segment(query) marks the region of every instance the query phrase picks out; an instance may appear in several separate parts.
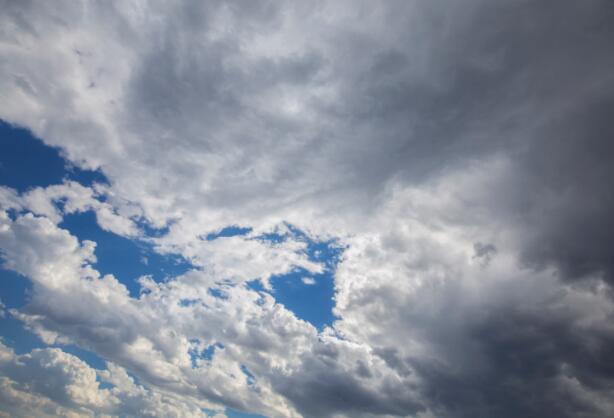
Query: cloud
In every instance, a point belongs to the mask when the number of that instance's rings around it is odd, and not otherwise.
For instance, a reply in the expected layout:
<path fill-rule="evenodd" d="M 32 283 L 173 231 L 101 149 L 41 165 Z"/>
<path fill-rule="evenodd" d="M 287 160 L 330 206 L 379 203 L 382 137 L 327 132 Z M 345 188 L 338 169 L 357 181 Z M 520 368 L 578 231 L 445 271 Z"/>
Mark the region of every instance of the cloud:
<path fill-rule="evenodd" d="M 375 354 L 400 374 L 418 376 L 421 399 L 435 416 L 607 416 L 612 407 L 608 402 L 612 387 L 610 372 L 606 365 L 611 359 L 613 328 L 608 324 L 613 314 L 610 287 L 602 282 L 597 285 L 564 285 L 552 267 L 538 272 L 519 263 L 514 250 L 515 233 L 484 236 L 479 216 L 473 225 L 464 217 L 460 226 L 455 222 L 428 224 L 421 216 L 446 208 L 451 219 L 455 218 L 454 206 L 467 197 L 464 190 L 447 193 L 448 187 L 457 187 L 464 181 L 457 174 L 434 186 L 402 191 L 395 203 L 381 213 L 381 222 L 396 221 L 389 236 L 377 232 L 352 241 L 337 272 L 336 314 L 344 319 L 335 323 L 337 331 L 350 340 L 367 342 Z M 482 239 L 501 249 L 486 264 L 475 258 L 475 243 Z M 473 176 L 474 180 L 484 177 L 478 170 Z M 483 168 L 493 173 L 493 165 Z M 374 231 L 381 231 L 375 222 Z"/>
<path fill-rule="evenodd" d="M 137 385 L 124 369 L 110 363 L 107 370 L 97 370 L 90 367 L 78 358 L 57 348 L 35 349 L 29 353 L 17 354 L 5 345 L 0 342 L 0 369 L 2 373 L 0 380 L 0 397 L 3 401 L 0 411 L 14 417 L 26 417 L 30 416 L 51 417 L 57 416 L 74 417 L 146 416 L 151 417 L 162 416 L 192 418 L 208 416 L 198 408 L 167 395 Z M 107 384 L 107 388 L 101 387 L 103 382 Z"/>
<path fill-rule="evenodd" d="M 470 416 L 609 416 L 612 410 L 612 251 L 611 124 L 608 112 L 614 87 L 612 76 L 612 7 L 609 1 L 468 1 L 461 4 L 440 0 L 373 4 L 368 2 L 254 3 L 183 2 L 57 3 L 5 2 L 0 24 L 1 119 L 27 128 L 78 166 L 101 169 L 111 184 L 88 187 L 69 182 L 20 194 L 1 187 L 0 245 L 5 265 L 34 281 L 32 298 L 25 307 L 10 312 L 49 343 L 75 342 L 130 372 L 148 386 L 188 403 L 204 400 L 219 410 L 223 405 L 275 417 Z M 309 258 L 299 238 L 276 243 L 258 238 L 284 228 L 288 222 L 317 240 L 336 238 L 345 250 L 335 272 L 335 324 L 320 332 L 245 283 L 301 268 L 316 274 L 326 266 Z M 63 215 L 93 210 L 102 229 L 152 243 L 158 252 L 184 255 L 197 268 L 161 284 L 142 277 L 140 295 L 132 298 L 120 278 L 95 271 L 95 244 L 59 227 Z M 230 224 L 252 227 L 246 235 L 204 240 Z M 149 237 L 147 227 L 164 232 Z"/>
<path fill-rule="evenodd" d="M 111 275 L 101 276 L 92 266 L 94 245 L 90 242 L 79 243 L 76 238 L 47 219 L 27 213 L 12 220 L 6 214 L 0 240 L 7 266 L 31 278 L 35 284 L 30 302 L 22 308 L 10 310 L 12 315 L 21 320 L 47 343 L 75 343 L 138 375 L 140 379 L 158 390 L 174 393 L 187 403 L 204 398 L 215 404 L 259 411 L 271 416 L 298 416 L 297 408 L 305 408 L 304 401 L 277 388 L 296 385 L 313 373 L 327 373 L 327 379 L 333 378 L 335 390 L 345 390 L 340 383 L 352 377 L 355 370 L 361 370 L 362 376 L 348 393 L 367 394 L 374 399 L 380 399 L 377 388 L 396 380 L 393 371 L 385 368 L 372 376 L 368 365 L 375 360 L 364 345 L 344 343 L 334 336 L 319 335 L 313 326 L 295 317 L 268 294 L 251 290 L 240 281 L 217 284 L 206 270 L 194 270 L 166 283 L 156 283 L 146 277 L 141 279 L 142 292 L 139 298 L 131 298 L 125 286 Z M 207 346 L 223 344 L 209 360 L 202 354 Z M 330 362 L 330 355 L 341 362 L 333 369 L 319 369 Z M 243 367 L 251 371 L 252 380 L 244 378 Z M 379 411 L 381 407 L 375 404 L 372 409 Z M 342 405 L 353 402 L 347 398 Z"/>

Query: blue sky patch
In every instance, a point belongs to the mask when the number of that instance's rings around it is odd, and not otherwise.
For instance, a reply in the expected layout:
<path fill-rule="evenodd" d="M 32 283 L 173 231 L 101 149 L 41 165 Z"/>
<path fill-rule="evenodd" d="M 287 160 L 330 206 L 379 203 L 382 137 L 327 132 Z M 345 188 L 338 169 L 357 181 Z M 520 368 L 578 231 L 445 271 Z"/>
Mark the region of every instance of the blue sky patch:
<path fill-rule="evenodd" d="M 48 146 L 31 134 L 28 130 L 13 126 L 0 120 L 0 143 L 2 147 L 2 153 L 0 153 L 0 184 L 13 188 L 20 192 L 39 186 L 46 187 L 50 185 L 62 183 L 63 180 L 74 180 L 86 186 L 96 183 L 108 183 L 106 177 L 99 171 L 83 170 L 67 162 L 61 155 L 60 150 Z"/>
<path fill-rule="evenodd" d="M 241 412 L 228 408 L 224 411 L 228 418 L 267 418 L 261 415 L 260 415 Z M 208 409 L 204 409 L 202 410 L 208 414 L 208 415 L 212 417 L 216 415 L 217 413 L 216 411 Z"/>
<path fill-rule="evenodd" d="M 261 415 L 247 413 L 238 411 L 231 409 L 226 409 L 225 413 L 228 417 L 229 418 L 267 418 Z"/>
<path fill-rule="evenodd" d="M 84 361 L 91 367 L 101 370 L 106 368 L 106 361 L 91 351 L 82 348 L 73 344 L 65 345 L 57 346 L 64 351 L 68 353 L 72 354 Z"/>
<path fill-rule="evenodd" d="M 29 331 L 24 328 L 22 322 L 16 319 L 8 312 L 4 312 L 4 315 L 0 315 L 0 329 L 2 330 L 0 337 L 3 341 L 14 349 L 18 353 L 24 353 L 43 346 L 39 338 Z M 0 298 L 6 310 L 14 308 L 19 308 L 26 304 L 32 287 L 31 282 L 26 278 L 13 271 L 4 269 L 0 269 Z"/>
<path fill-rule="evenodd" d="M 317 328 L 321 330 L 324 326 L 332 324 L 335 319 L 332 310 L 334 307 L 334 283 L 333 272 L 328 271 L 323 274 L 313 275 L 303 269 L 298 269 L 290 273 L 278 276 L 272 276 L 271 281 L 273 289 L 273 295 L 278 303 L 282 304 L 299 318 L 309 322 Z M 306 277 L 312 278 L 315 282 L 314 284 L 305 284 L 302 279 Z"/>
<path fill-rule="evenodd" d="M 24 305 L 27 300 L 29 292 L 31 291 L 32 285 L 28 279 L 13 271 L 0 268 L 0 281 L 2 285 L 0 288 L 0 298 L 7 308 L 18 308 Z"/>
<path fill-rule="evenodd" d="M 216 351 L 220 349 L 224 349 L 224 343 L 217 342 L 208 346 L 204 350 L 199 350 L 195 348 L 190 349 L 188 353 L 190 357 L 193 369 L 197 367 L 197 361 L 202 360 L 211 361 L 214 356 Z M 200 340 L 195 339 L 190 342 L 198 344 Z"/>
<path fill-rule="evenodd" d="M 143 240 L 126 238 L 104 230 L 98 225 L 94 211 L 65 214 L 59 227 L 67 230 L 81 241 L 90 240 L 96 243 L 95 253 L 97 260 L 94 266 L 101 274 L 112 274 L 127 287 L 132 297 L 136 297 L 140 294 L 139 276 L 149 276 L 159 282 L 182 274 L 194 267 L 179 255 L 162 255 L 155 252 L 151 244 Z M 252 238 L 275 244 L 281 243 L 288 239 L 300 240 L 306 244 L 305 253 L 310 260 L 324 264 L 326 270 L 319 275 L 300 268 L 286 274 L 272 277 L 273 295 L 277 301 L 293 312 L 298 317 L 309 322 L 319 329 L 333 323 L 334 273 L 342 251 L 336 241 L 319 241 L 311 239 L 306 233 L 288 223 L 283 233 L 268 233 Z M 16 189 L 20 193 L 35 187 L 44 187 L 72 180 L 89 187 L 94 183 L 110 183 L 101 172 L 82 170 L 69 163 L 63 158 L 60 150 L 47 146 L 28 131 L 0 121 L 0 137 L 2 141 L 3 152 L 0 156 L 0 184 Z M 25 353 L 37 348 L 45 347 L 41 340 L 7 312 L 0 320 L 1 338 L 19 353 Z M 25 278 L 12 271 L 0 269 L 0 298 L 7 308 L 20 308 L 26 304 L 31 283 Z M 106 368 L 104 359 L 85 349 L 74 345 L 61 346 L 64 351 L 79 357 L 92 367 L 102 369 Z M 209 241 L 221 238 L 249 235 L 252 231 L 251 227 L 231 225 L 202 238 Z M 222 343 L 214 343 L 202 350 L 190 350 L 193 366 L 198 359 L 211 360 L 217 350 L 225 348 Z M 138 228 L 148 237 L 161 237 L 169 231 L 169 227 L 153 228 L 145 220 L 137 221 Z M 228 418 L 257 418 L 261 416 L 227 409 Z M 256 378 L 246 366 L 242 364 L 241 369 L 249 385 L 254 385 Z M 212 288 L 208 293 L 219 298 L 227 297 L 222 289 Z M 248 285 L 257 291 L 265 291 L 255 280 Z M 198 301 L 187 299 L 180 301 L 181 306 L 188 306 Z"/>
<path fill-rule="evenodd" d="M 247 384 L 250 385 L 250 386 L 254 384 L 256 380 L 256 378 L 245 365 L 241 365 L 241 370 L 245 376 L 246 378 Z"/>
<path fill-rule="evenodd" d="M 212 233 L 206 234 L 205 240 L 210 241 L 219 238 L 238 236 L 246 235 L 252 231 L 252 227 L 244 227 L 233 225 L 224 228 L 219 231 Z"/>
<path fill-rule="evenodd" d="M 159 282 L 171 277 L 175 277 L 184 273 L 191 269 L 192 265 L 181 257 L 176 255 L 166 255 L 158 254 L 151 248 L 151 244 L 126 238 L 104 230 L 97 223 L 95 213 L 91 211 L 66 215 L 60 227 L 68 230 L 82 241 L 91 240 L 97 243 L 95 254 L 98 260 L 93 266 L 103 274 L 114 274 L 120 282 L 126 285 L 133 297 L 138 295 L 140 291 L 140 286 L 136 280 L 141 276 L 150 275 L 154 280 Z"/>
<path fill-rule="evenodd" d="M 303 241 L 306 245 L 305 253 L 311 261 L 323 263 L 326 269 L 320 274 L 315 274 L 299 267 L 288 273 L 271 277 L 271 282 L 273 289 L 272 293 L 278 303 L 282 304 L 300 318 L 309 322 L 320 330 L 333 323 L 335 317 L 332 311 L 334 307 L 334 273 L 342 255 L 343 249 L 336 240 L 330 240 L 318 241 L 311 238 L 304 232 L 290 224 L 286 224 L 289 232 L 284 234 L 274 233 L 269 233 L 258 236 L 257 239 L 274 243 L 280 243 L 290 238 Z M 254 290 L 261 291 L 265 290 L 256 280 L 247 284 Z"/>

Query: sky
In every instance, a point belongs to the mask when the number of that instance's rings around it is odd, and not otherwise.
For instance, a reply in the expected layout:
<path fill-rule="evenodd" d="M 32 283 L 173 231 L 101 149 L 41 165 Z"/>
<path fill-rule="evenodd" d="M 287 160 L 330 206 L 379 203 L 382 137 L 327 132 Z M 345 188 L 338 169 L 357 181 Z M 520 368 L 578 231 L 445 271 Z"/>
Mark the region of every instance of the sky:
<path fill-rule="evenodd" d="M 60 0 L 55 2 L 0 0 L 0 417 L 342 418 L 609 417 L 614 415 L 614 163 L 614 53 L 614 4 L 609 0 L 554 0 L 268 1 Z"/>

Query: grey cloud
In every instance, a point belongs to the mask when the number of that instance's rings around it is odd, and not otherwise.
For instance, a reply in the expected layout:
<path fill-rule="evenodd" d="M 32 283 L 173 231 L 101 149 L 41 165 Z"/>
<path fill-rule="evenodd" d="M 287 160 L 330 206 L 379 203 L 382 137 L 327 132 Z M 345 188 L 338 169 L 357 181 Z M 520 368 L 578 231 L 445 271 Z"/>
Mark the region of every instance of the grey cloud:
<path fill-rule="evenodd" d="M 197 237 L 233 223 L 267 229 L 281 220 L 322 233 L 337 233 L 355 248 L 374 238 L 358 256 L 345 256 L 335 281 L 339 329 L 370 354 L 365 355 L 314 342 L 314 334 L 282 315 L 283 325 L 273 331 L 261 325 L 277 317 L 270 311 L 255 313 L 252 326 L 232 324 L 237 318 L 191 307 L 203 326 L 187 325 L 173 317 L 164 326 L 229 338 L 227 355 L 244 358 L 261 382 L 270 382 L 273 392 L 266 405 L 254 397 L 200 387 L 201 394 L 233 406 L 262 411 L 287 399 L 301 415 L 317 417 L 428 414 L 445 417 L 496 416 L 608 416 L 612 410 L 612 363 L 611 298 L 603 297 L 614 278 L 612 245 L 614 202 L 612 148 L 614 5 L 608 0 L 517 0 L 433 1 L 384 3 L 219 3 L 215 2 L 149 3 L 143 10 L 89 3 L 89 14 L 69 3 L 54 8 L 23 2 L 4 2 L 6 29 L 0 34 L 8 46 L 0 90 L 8 99 L 0 117 L 28 126 L 48 143 L 63 146 L 69 158 L 86 165 L 101 166 L 112 182 L 109 201 L 119 207 L 125 199 L 141 207 L 143 216 L 158 226 L 172 223 L 169 234 L 158 240 L 161 248 L 194 253 Z M 116 347 L 134 343 L 142 331 L 171 359 L 171 338 L 147 327 L 151 315 L 160 315 L 144 302 L 129 301 L 130 315 L 121 315 L 83 297 L 96 316 L 65 315 L 71 295 L 57 295 L 49 302 L 39 295 L 23 313 L 44 314 L 39 323 L 111 358 L 116 356 L 155 384 L 172 386 Z M 173 282 L 187 294 L 211 284 L 184 277 Z M 484 182 L 462 183 L 461 176 L 475 169 Z M 273 358 L 290 364 L 287 373 L 276 373 Z M 563 307 L 555 304 L 561 293 L 568 296 Z M 294 346 L 286 352 L 283 339 L 292 339 Z M 38 48 L 31 58 L 22 46 Z M 481 268 L 469 269 L 473 256 Z M 142 299 L 158 303 L 154 295 Z"/>
<path fill-rule="evenodd" d="M 605 409 L 593 400 L 585 401 L 575 395 L 573 389 L 562 384 L 565 379 L 574 379 L 591 390 L 602 394 L 604 399 L 608 399 L 613 389 L 610 363 L 612 359 L 612 333 L 599 330 L 580 330 L 573 322 L 574 318 L 560 317 L 546 309 L 533 312 L 520 312 L 507 307 L 481 323 L 473 324 L 470 333 L 486 356 L 487 371 L 474 373 L 455 373 L 445 366 L 416 359 L 411 363 L 425 380 L 427 395 L 440 409 L 441 416 L 455 416 L 462 417 L 495 415 L 505 417 L 525 416 L 530 417 L 552 416 L 573 417 L 579 416 L 598 417 L 609 411 L 610 405 Z"/>
<path fill-rule="evenodd" d="M 484 244 L 480 242 L 476 242 L 474 245 L 474 254 L 473 258 L 478 260 L 484 266 L 488 265 L 491 259 L 496 255 L 497 251 L 496 247 L 492 244 Z"/>
<path fill-rule="evenodd" d="M 610 2 L 477 2 L 462 5 L 466 12 L 442 2 L 433 2 L 426 15 L 443 24 L 448 36 L 428 36 L 423 47 L 432 49 L 424 65 L 433 75 L 417 77 L 410 72 L 416 64 L 416 51 L 398 44 L 397 49 L 374 54 L 372 69 L 348 83 L 349 100 L 344 102 L 346 111 L 356 116 L 355 122 L 379 138 L 376 156 L 357 156 L 356 179 L 364 172 L 370 182 L 400 174 L 406 182 L 418 182 L 435 174 L 501 153 L 511 156 L 514 173 L 482 204 L 495 207 L 495 218 L 510 216 L 525 233 L 525 245 L 521 257 L 531 265 L 537 267 L 553 264 L 559 267 L 564 277 L 575 279 L 596 273 L 611 281 L 614 256 L 607 239 L 613 233 L 611 217 L 614 194 L 609 184 L 614 175 L 611 162 L 612 124 L 609 117 L 614 88 L 610 73 L 614 63 L 608 51 L 614 39 L 614 9 Z"/>
<path fill-rule="evenodd" d="M 614 209 L 614 192 L 610 184 L 614 174 L 611 157 L 614 153 L 611 139 L 614 134 L 614 128 L 608 110 L 614 103 L 611 92 L 599 90 L 594 97 L 581 104 L 574 104 L 571 115 L 566 113 L 554 119 L 542 130 L 543 134 L 535 137 L 535 145 L 520 168 L 525 170 L 527 177 L 519 187 L 523 187 L 521 194 L 529 207 L 536 208 L 534 213 L 529 212 L 527 223 L 533 230 L 523 256 L 527 262 L 538 267 L 550 263 L 558 265 L 566 278 L 573 279 L 594 275 L 601 276 L 611 283 L 614 278 L 614 256 L 610 242 L 614 229 L 614 222 L 611 215 Z"/>
<path fill-rule="evenodd" d="M 382 415 L 403 416 L 413 415 L 426 409 L 419 399 L 405 386 L 406 382 L 391 377 L 375 387 L 371 387 L 371 371 L 367 369 L 365 363 L 359 362 L 358 367 L 363 369 L 362 373 L 344 369 L 345 363 L 334 348 L 316 345 L 311 352 L 302 359 L 301 367 L 293 375 L 278 375 L 273 378 L 273 384 L 276 389 L 294 403 L 304 417 L 328 417 L 337 415 L 366 417 Z"/>

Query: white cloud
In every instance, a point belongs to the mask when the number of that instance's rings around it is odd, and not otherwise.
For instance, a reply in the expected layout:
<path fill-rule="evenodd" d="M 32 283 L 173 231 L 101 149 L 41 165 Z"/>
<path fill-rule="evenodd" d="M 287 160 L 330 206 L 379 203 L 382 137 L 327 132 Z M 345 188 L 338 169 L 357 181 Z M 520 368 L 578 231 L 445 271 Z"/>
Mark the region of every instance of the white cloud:
<path fill-rule="evenodd" d="M 71 182 L 19 194 L 1 186 L 0 245 L 6 265 L 34 282 L 31 301 L 11 313 L 49 343 L 75 342 L 130 372 L 149 387 L 186 405 L 230 406 L 275 417 L 470 416 L 573 416 L 579 409 L 595 416 L 608 416 L 612 373 L 603 366 L 610 363 L 611 329 L 611 197 L 607 115 L 599 117 L 611 91 L 611 40 L 603 6 L 566 1 L 546 13 L 536 2 L 493 2 L 475 0 L 458 4 L 442 1 L 374 3 L 332 2 L 235 5 L 228 3 L 126 1 L 113 5 L 86 1 L 45 3 L 7 2 L 0 20 L 0 96 L 4 99 L 0 119 L 24 126 L 82 167 L 101 168 L 111 184 L 87 187 Z M 319 274 L 325 266 L 308 258 L 303 241 L 290 237 L 279 244 L 257 238 L 263 233 L 283 230 L 286 221 L 317 239 L 338 238 L 345 249 L 335 274 L 335 312 L 340 320 L 321 332 L 244 283 L 301 268 Z M 101 228 L 130 238 L 148 240 L 159 253 L 181 254 L 199 268 L 161 284 L 141 277 L 142 294 L 136 299 L 117 278 L 94 270 L 95 246 L 58 227 L 64 215 L 92 210 Z M 100 374 L 130 393 L 143 392 L 127 375 L 112 366 Z M 246 236 L 202 239 L 230 224 L 254 227 Z M 169 230 L 160 237 L 146 237 L 138 222 Z M 219 343 L 211 360 L 194 354 Z M 476 258 L 476 243 L 496 249 Z M 35 404 L 23 391 L 9 395 Z M 35 409 L 46 415 L 47 400 Z M 256 379 L 246 379 L 242 364 Z"/>
<path fill-rule="evenodd" d="M 198 404 L 203 397 L 213 402 L 210 406 L 221 403 L 241 408 L 253 408 L 280 416 L 291 416 L 293 409 L 278 395 L 272 392 L 265 378 L 253 389 L 247 382 L 239 365 L 246 364 L 259 375 L 265 364 L 289 367 L 281 354 L 289 351 L 300 352 L 316 338 L 315 328 L 299 320 L 266 295 L 261 295 L 242 286 L 237 287 L 223 286 L 224 300 L 208 292 L 216 281 L 205 272 L 193 271 L 166 284 L 156 284 L 149 279 L 142 280 L 146 292 L 138 299 L 130 298 L 127 289 L 111 275 L 102 277 L 92 267 L 94 244 L 88 241 L 80 244 L 77 239 L 44 217 L 36 217 L 29 213 L 11 220 L 5 211 L 4 215 L 0 241 L 7 267 L 32 278 L 35 286 L 30 302 L 21 310 L 12 310 L 12 315 L 22 320 L 47 343 L 73 342 L 90 349 L 102 356 L 133 371 L 144 381 Z M 193 340 L 209 345 L 219 341 L 225 344 L 224 350 L 215 356 L 213 361 L 191 360 L 190 355 Z"/>
<path fill-rule="evenodd" d="M 57 417 L 98 417 L 137 416 L 191 418 L 208 416 L 193 405 L 183 402 L 175 397 L 160 393 L 136 384 L 123 368 L 108 363 L 108 370 L 97 370 L 90 367 L 78 358 L 57 348 L 34 349 L 29 353 L 19 355 L 0 342 L 0 369 L 2 373 L 0 380 L 0 412 L 13 417 Z M 101 382 L 108 383 L 110 387 L 102 388 Z"/>

